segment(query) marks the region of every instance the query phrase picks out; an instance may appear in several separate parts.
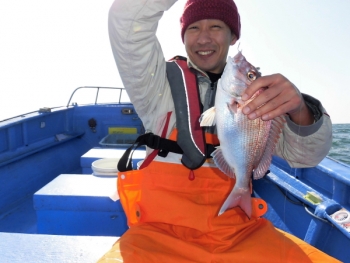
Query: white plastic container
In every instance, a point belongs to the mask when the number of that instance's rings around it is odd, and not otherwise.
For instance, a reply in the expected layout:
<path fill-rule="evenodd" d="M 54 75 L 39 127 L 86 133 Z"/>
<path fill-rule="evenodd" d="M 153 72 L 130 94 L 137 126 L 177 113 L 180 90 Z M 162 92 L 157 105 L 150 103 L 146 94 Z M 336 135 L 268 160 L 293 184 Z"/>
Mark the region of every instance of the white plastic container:
<path fill-rule="evenodd" d="M 119 158 L 106 158 L 104 159 L 100 159 L 93 162 L 92 165 L 93 175 L 98 176 L 117 177 L 118 170 L 117 167 L 119 160 Z"/>

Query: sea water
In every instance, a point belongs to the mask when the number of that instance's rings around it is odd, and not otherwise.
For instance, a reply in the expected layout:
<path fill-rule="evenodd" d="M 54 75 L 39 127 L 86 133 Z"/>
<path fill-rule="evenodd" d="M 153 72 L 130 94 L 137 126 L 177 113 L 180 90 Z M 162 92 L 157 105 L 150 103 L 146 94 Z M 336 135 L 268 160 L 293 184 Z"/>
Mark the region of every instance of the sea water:
<path fill-rule="evenodd" d="M 328 155 L 332 158 L 334 159 L 350 165 L 350 124 L 333 124 L 333 134 L 332 147 Z"/>

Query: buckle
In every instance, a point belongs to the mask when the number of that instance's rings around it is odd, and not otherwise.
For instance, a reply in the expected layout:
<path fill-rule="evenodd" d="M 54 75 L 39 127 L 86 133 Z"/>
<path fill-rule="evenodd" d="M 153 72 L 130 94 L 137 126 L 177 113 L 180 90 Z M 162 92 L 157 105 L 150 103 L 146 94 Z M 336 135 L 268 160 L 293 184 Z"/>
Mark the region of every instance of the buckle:
<path fill-rule="evenodd" d="M 152 134 L 154 133 L 150 133 L 148 137 L 147 144 L 147 146 L 153 149 L 160 149 L 160 146 L 161 138 L 157 135 Z"/>
<path fill-rule="evenodd" d="M 158 156 L 166 158 L 164 157 L 168 157 L 167 156 L 169 152 L 168 150 L 160 149 L 158 153 Z"/>

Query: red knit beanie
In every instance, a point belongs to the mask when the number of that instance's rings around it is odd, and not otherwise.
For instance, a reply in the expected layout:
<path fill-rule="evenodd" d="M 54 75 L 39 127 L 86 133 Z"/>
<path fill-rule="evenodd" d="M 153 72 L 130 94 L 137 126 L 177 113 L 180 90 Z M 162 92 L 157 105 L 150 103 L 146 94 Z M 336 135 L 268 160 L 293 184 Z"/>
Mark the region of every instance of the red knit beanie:
<path fill-rule="evenodd" d="M 236 36 L 238 40 L 240 36 L 240 17 L 236 6 L 233 0 L 187 0 L 186 5 L 185 3 L 184 11 L 180 19 L 181 27 L 181 35 L 183 43 L 184 41 L 184 35 L 185 31 L 189 25 L 197 21 L 205 19 L 217 19 L 222 21 L 230 27 L 232 34 L 233 32 Z"/>

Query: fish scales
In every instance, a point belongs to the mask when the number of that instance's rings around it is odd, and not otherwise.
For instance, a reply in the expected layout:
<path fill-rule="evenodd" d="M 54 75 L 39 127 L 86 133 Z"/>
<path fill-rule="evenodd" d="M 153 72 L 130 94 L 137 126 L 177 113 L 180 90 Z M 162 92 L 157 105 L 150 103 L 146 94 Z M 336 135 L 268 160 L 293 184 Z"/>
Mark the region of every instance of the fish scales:
<path fill-rule="evenodd" d="M 217 89 L 214 107 L 209 109 L 203 113 L 200 120 L 202 126 L 216 125 L 220 146 L 212 153 L 213 159 L 218 168 L 228 176 L 236 179 L 235 185 L 219 211 L 219 215 L 223 213 L 228 209 L 233 207 L 240 206 L 250 218 L 252 213 L 251 200 L 251 176 L 253 172 L 255 180 L 264 176 L 271 162 L 273 152 L 285 121 L 283 116 L 275 118 L 274 120 L 264 121 L 260 118 L 250 121 L 242 111 L 243 107 L 261 93 L 265 89 L 260 89 L 250 100 L 243 102 L 241 97 L 245 90 L 260 74 L 257 69 L 248 62 L 240 51 L 233 59 L 229 57 Z"/>

